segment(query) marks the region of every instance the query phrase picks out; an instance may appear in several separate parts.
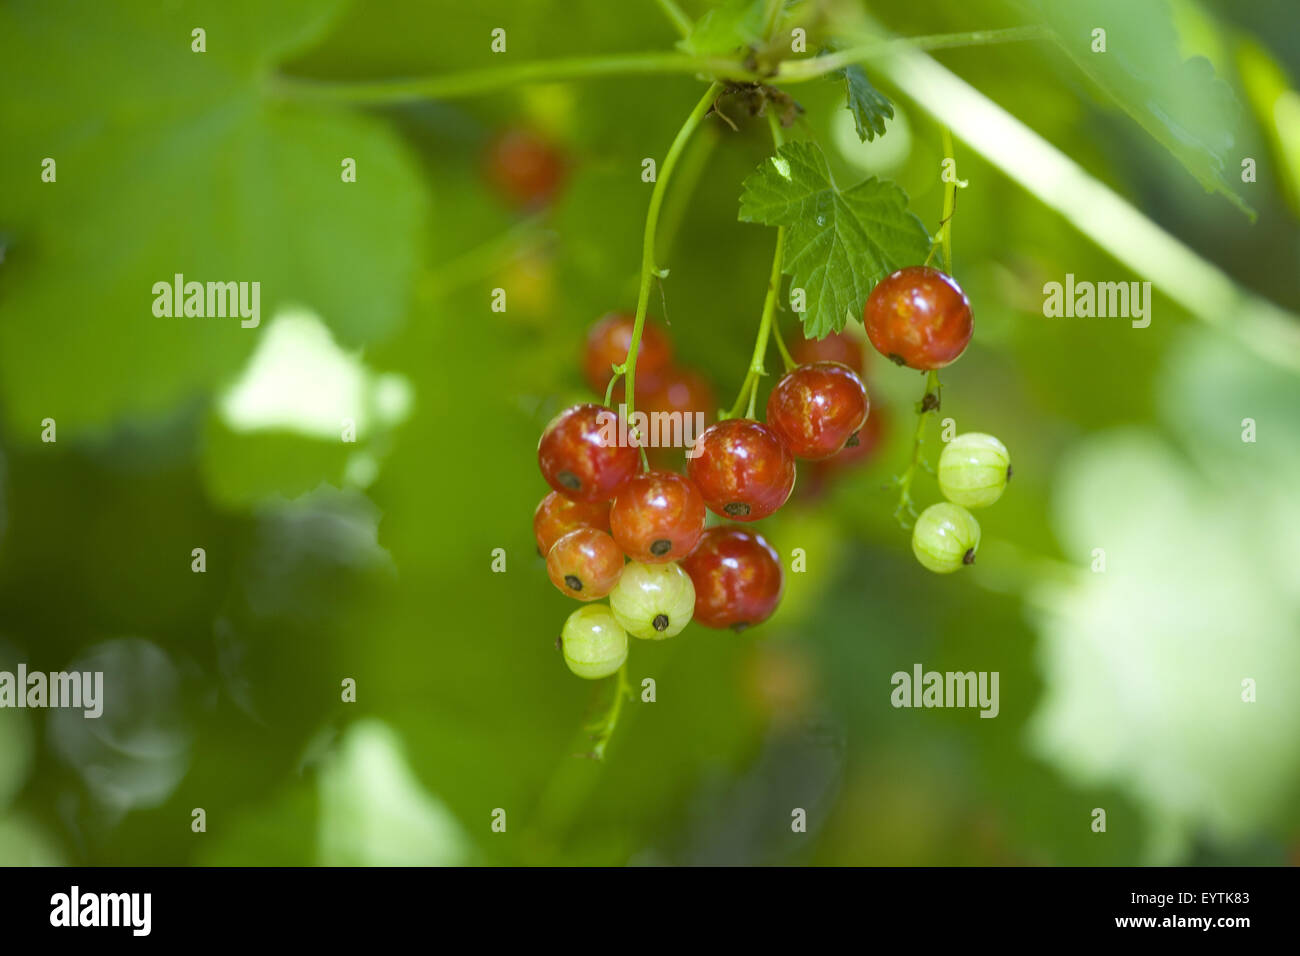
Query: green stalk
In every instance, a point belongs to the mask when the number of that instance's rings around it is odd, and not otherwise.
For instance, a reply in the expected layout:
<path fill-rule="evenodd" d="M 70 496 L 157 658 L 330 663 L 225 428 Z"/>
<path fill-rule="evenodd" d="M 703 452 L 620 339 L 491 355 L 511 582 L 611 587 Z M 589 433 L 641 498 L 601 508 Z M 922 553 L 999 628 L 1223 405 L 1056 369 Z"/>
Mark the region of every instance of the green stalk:
<path fill-rule="evenodd" d="M 774 323 L 773 328 L 773 336 L 781 356 L 785 371 L 787 372 L 796 367 L 797 363 L 793 358 L 785 343 L 778 323 Z"/>
<path fill-rule="evenodd" d="M 596 760 L 603 760 L 609 742 L 617 726 L 624 702 L 629 692 L 629 685 L 627 679 L 627 665 L 626 660 L 618 671 L 613 701 L 604 715 L 588 728 L 594 732 L 592 736 L 594 742 L 590 756 Z"/>
<path fill-rule="evenodd" d="M 738 418 L 742 405 L 747 407 L 747 417 L 754 418 L 759 379 L 765 374 L 765 356 L 771 332 L 776 300 L 781 284 L 781 269 L 786 227 L 779 227 L 777 231 L 777 241 L 760 323 L 748 371 L 735 402 L 725 418 Z"/>
<path fill-rule="evenodd" d="M 953 180 L 945 183 L 941 224 L 924 263 L 928 265 L 937 250 L 942 246 L 944 269 L 950 276 L 953 272 L 951 242 L 952 222 L 956 200 L 956 192 L 958 185 L 954 172 Z M 944 126 L 942 133 L 944 156 L 955 160 L 954 147 L 951 130 Z"/>
<path fill-rule="evenodd" d="M 531 84 L 626 75 L 696 74 L 715 80 L 742 82 L 797 83 L 813 80 L 851 65 L 906 51 L 931 50 L 1037 39 L 1051 35 L 1043 25 L 872 41 L 836 53 L 783 63 L 772 76 L 756 73 L 732 57 L 698 57 L 682 53 L 657 51 L 533 61 L 440 75 L 411 78 L 337 82 L 279 75 L 268 79 L 268 93 L 279 98 L 357 104 L 392 104 L 429 99 L 444 100 L 475 96 Z"/>
<path fill-rule="evenodd" d="M 952 180 L 945 184 L 943 211 L 942 239 L 944 252 L 945 270 L 950 276 L 953 272 L 952 249 L 951 239 L 952 227 L 952 219 L 955 209 L 957 182 L 956 184 L 954 147 L 951 131 L 946 126 L 943 130 L 943 139 L 945 155 L 954 159 L 954 170 Z"/>
<path fill-rule="evenodd" d="M 941 404 L 941 385 L 937 369 L 928 373 L 923 397 L 917 404 L 917 420 L 914 432 L 912 454 L 909 464 L 903 475 L 896 479 L 899 490 L 899 500 L 894 512 L 895 518 L 904 529 L 908 529 L 917 516 L 911 497 L 911 486 L 917 470 L 921 466 L 926 418 L 930 411 L 938 412 Z"/>

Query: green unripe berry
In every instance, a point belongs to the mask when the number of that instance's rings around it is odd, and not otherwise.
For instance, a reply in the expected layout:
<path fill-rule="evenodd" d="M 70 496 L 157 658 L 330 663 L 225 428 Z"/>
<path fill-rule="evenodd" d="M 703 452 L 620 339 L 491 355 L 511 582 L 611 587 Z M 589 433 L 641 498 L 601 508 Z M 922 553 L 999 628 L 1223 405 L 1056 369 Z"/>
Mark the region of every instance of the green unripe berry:
<path fill-rule="evenodd" d="M 633 562 L 625 566 L 622 576 L 609 597 L 614 617 L 629 633 L 638 638 L 657 640 L 671 637 L 679 633 L 691 619 L 694 611 L 695 591 L 690 576 L 675 562 L 650 565 Z"/>
<path fill-rule="evenodd" d="M 994 436 L 982 433 L 966 433 L 956 437 L 943 448 L 938 465 L 938 481 L 941 492 L 949 501 L 967 508 L 986 507 L 996 502 L 1002 494 L 1012 473 L 1009 454 L 1004 444 Z"/>
<path fill-rule="evenodd" d="M 980 528 L 975 518 L 963 507 L 947 502 L 931 505 L 922 512 L 913 529 L 912 546 L 915 556 L 924 567 L 936 573 L 952 573 L 964 565 L 974 563 L 980 540 Z"/>
<path fill-rule="evenodd" d="M 603 604 L 588 604 L 575 610 L 566 621 L 561 634 L 561 644 L 565 663 L 574 674 L 585 679 L 600 679 L 616 673 L 626 660 L 628 652 L 627 633 L 615 618 L 609 607 Z"/>

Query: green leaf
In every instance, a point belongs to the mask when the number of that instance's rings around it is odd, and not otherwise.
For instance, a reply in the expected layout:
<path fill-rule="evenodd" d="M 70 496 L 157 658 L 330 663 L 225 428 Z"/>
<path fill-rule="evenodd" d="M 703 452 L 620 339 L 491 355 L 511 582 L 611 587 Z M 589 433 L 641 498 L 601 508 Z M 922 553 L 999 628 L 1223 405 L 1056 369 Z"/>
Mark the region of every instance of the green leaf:
<path fill-rule="evenodd" d="M 0 298 L 0 403 L 18 435 L 34 440 L 43 417 L 56 418 L 61 438 L 135 414 L 155 415 L 230 378 L 251 351 L 271 314 L 284 302 L 304 303 L 331 317 L 334 333 L 346 347 L 382 338 L 405 315 L 425 206 L 421 182 L 402 145 L 375 119 L 336 110 L 304 108 L 272 99 L 266 90 L 276 64 L 322 35 L 338 5 L 297 2 L 271 5 L 245 0 L 198 7 L 139 4 L 90 5 L 70 24 L 57 3 L 6 4 L 0 11 L 0 56 L 14 82 L 0 102 L 0 180 L 8 184 L 0 224 L 7 245 Z M 239 318 L 155 317 L 152 286 L 181 273 L 187 281 L 260 283 L 260 328 L 241 328 Z M 357 182 L 342 182 L 341 161 L 356 159 Z M 191 30 L 206 29 L 206 52 L 192 52 Z M 45 156 L 57 161 L 55 182 L 40 180 Z"/>
<path fill-rule="evenodd" d="M 860 318 L 865 301 L 874 284 L 894 269 L 923 261 L 931 241 L 919 219 L 907 209 L 907 195 L 895 184 L 871 178 L 842 192 L 833 181 L 825 156 L 813 142 L 788 143 L 744 181 L 739 218 L 743 221 L 788 227 L 782 271 L 792 277 L 792 288 L 802 288 L 806 296 L 806 310 L 802 317 L 806 336 L 819 338 L 843 328 L 850 317 Z"/>
<path fill-rule="evenodd" d="M 1040 584 L 1032 601 L 1044 687 L 1030 729 L 1034 748 L 1076 784 L 1117 787 L 1144 809 L 1158 832 L 1147 849 L 1149 863 L 1185 863 L 1199 833 L 1239 839 L 1272 823 L 1293 804 L 1295 769 L 1300 760 L 1300 698 L 1290 690 L 1244 705 L 1241 696 L 1244 676 L 1300 674 L 1300 645 L 1295 641 L 1296 595 L 1293 584 L 1269 572 L 1274 542 L 1300 537 L 1300 509 L 1272 507 L 1295 487 L 1278 475 L 1267 497 L 1259 486 L 1246 496 L 1238 485 L 1216 486 L 1149 428 L 1095 433 L 1062 458 L 1052 508 L 1064 551 L 1081 569 L 1090 566 L 1102 541 L 1108 565 L 1105 573 L 1083 573 Z M 1226 399 L 1237 397 L 1198 377 L 1194 387 Z M 1159 674 L 1144 686 L 1133 673 Z M 1127 680 L 1115 676 L 1136 667 Z"/>
<path fill-rule="evenodd" d="M 1225 174 L 1227 166 L 1236 167 L 1234 129 L 1241 109 L 1230 86 L 1214 73 L 1212 65 L 1202 57 L 1183 60 L 1168 4 L 1163 0 L 1135 3 L 1130 0 L 1078 0 L 1068 3 L 1033 0 L 1033 6 L 1058 35 L 1059 43 L 1082 71 L 1173 155 L 1209 192 L 1219 192 L 1254 220 L 1255 212 L 1241 197 Z M 1094 52 L 1094 29 L 1105 29 L 1106 51 Z"/>
<path fill-rule="evenodd" d="M 678 49 L 694 55 L 706 56 L 730 53 L 739 48 L 756 44 L 762 41 L 761 33 L 765 0 L 729 0 L 722 5 L 710 10 L 698 20 L 690 35 L 677 43 Z"/>
<path fill-rule="evenodd" d="M 862 143 L 871 140 L 876 136 L 883 136 L 886 131 L 886 119 L 893 119 L 894 113 L 891 101 L 876 89 L 859 65 L 851 65 L 837 74 L 845 80 L 847 95 L 847 107 L 853 116 L 857 133 Z"/>

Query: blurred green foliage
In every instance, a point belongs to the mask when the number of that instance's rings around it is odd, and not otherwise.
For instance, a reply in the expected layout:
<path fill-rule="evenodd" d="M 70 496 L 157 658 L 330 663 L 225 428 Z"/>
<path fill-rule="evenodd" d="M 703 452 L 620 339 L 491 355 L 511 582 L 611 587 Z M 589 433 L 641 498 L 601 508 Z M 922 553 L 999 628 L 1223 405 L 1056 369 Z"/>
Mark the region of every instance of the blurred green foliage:
<path fill-rule="evenodd" d="M 1297 379 L 1184 316 L 1158 293 L 1150 329 L 1104 319 L 1044 319 L 1040 287 L 1066 273 L 1102 281 L 1140 279 L 960 142 L 954 268 L 975 306 L 976 338 L 944 378 L 943 416 L 1004 439 L 1016 463 L 1012 488 L 982 519 L 985 548 L 971 573 L 938 579 L 915 565 L 884 486 L 908 458 L 919 377 L 872 355 L 870 389 L 887 436 L 872 463 L 815 494 L 804 470 L 792 505 L 762 524 L 778 551 L 808 553 L 774 620 L 740 637 L 692 626 L 670 642 L 632 647 L 632 681 L 656 680 L 657 702 L 628 705 L 604 764 L 582 759 L 581 727 L 611 691 L 570 677 L 553 645 L 568 607 L 536 556 L 529 519 L 545 487 L 534 465 L 537 436 L 552 412 L 586 393 L 577 362 L 583 331 L 601 313 L 633 306 L 649 185 L 640 179 L 642 158 L 661 156 L 702 87 L 691 76 L 623 76 L 515 88 L 470 99 L 358 107 L 275 96 L 276 74 L 330 81 L 395 78 L 491 68 L 490 30 L 507 29 L 510 62 L 672 48 L 680 38 L 654 2 L 230 3 L 12 3 L 0 8 L 0 243 L 0 502 L 0 669 L 103 665 L 116 706 L 97 724 L 63 712 L 0 710 L 0 863 L 243 864 L 1003 863 L 1284 862 L 1297 838 L 1300 442 Z M 1240 50 L 1289 77 L 1276 102 L 1295 104 L 1300 62 L 1295 10 L 1285 3 L 1019 4 L 997 0 L 871 1 L 870 16 L 897 35 L 939 34 L 1049 20 L 1118 22 L 1126 76 L 1097 75 L 1046 41 L 945 50 L 937 58 L 1237 281 L 1293 311 L 1300 307 L 1294 168 L 1300 120 L 1242 93 Z M 773 152 L 766 124 L 735 110 L 700 129 L 668 191 L 658 259 L 671 273 L 650 299 L 684 361 L 704 369 L 726 402 L 743 380 L 771 264 L 774 229 L 738 220 L 741 184 Z M 837 182 L 893 179 L 931 232 L 941 217 L 941 129 L 866 63 L 865 74 L 895 106 L 883 137 L 859 142 L 840 76 L 792 87 L 804 117 L 789 136 L 820 142 Z M 254 371 L 273 324 L 295 309 L 327 329 L 356 388 L 357 445 L 288 425 L 248 427 L 225 401 Z M 570 172 L 553 208 L 521 214 L 491 192 L 480 164 L 491 137 L 507 126 L 531 127 L 562 147 Z M 1001 714 L 891 708 L 889 676 L 920 661 L 927 669 L 1000 671 Z M 262 324 L 152 316 L 150 286 L 173 276 L 263 282 Z M 835 48 L 864 4 L 805 0 L 788 11 Z M 1225 100 L 1182 85 L 1191 54 L 1204 53 L 1243 107 L 1228 139 Z M 339 375 L 313 380 L 303 345 L 291 393 L 318 410 L 339 398 Z M 1259 182 L 1231 185 L 1259 215 L 1256 224 L 1202 185 L 1234 179 L 1241 154 L 1259 159 Z M 1154 128 L 1152 104 L 1172 90 L 1185 140 Z M 409 389 L 410 405 L 381 402 L 385 382 Z M 808 810 L 809 833 L 790 832 L 791 808 Z M 1258 681 L 1258 703 L 1240 703 L 1242 677 Z M 1107 834 L 1090 832 L 1092 808 L 1108 810 Z M 57 183 L 40 182 L 42 158 L 58 159 Z M 1105 576 L 1088 571 L 1095 546 L 1109 555 Z M 357 183 L 340 182 L 342 158 L 357 159 Z M 57 420 L 58 443 L 40 441 L 43 418 Z M 207 53 L 190 52 L 194 27 L 206 28 Z M 921 476 L 918 501 L 939 497 L 932 478 Z M 496 287 L 510 294 L 506 313 L 489 308 Z M 1258 423 L 1257 442 L 1241 442 L 1243 418 Z M 192 549 L 206 549 L 206 572 L 191 572 Z M 192 809 L 206 810 L 207 832 L 191 831 Z M 697 23 L 714 4 L 683 2 Z"/>

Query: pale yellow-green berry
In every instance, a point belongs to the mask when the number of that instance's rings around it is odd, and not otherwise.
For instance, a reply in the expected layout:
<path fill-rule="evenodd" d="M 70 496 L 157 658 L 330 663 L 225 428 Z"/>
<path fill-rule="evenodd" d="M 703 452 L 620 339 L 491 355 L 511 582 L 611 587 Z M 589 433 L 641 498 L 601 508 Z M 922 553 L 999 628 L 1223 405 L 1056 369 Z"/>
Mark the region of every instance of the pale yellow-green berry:
<path fill-rule="evenodd" d="M 938 465 L 938 482 L 941 491 L 949 501 L 967 508 L 987 507 L 997 501 L 1005 489 L 1012 472 L 1009 454 L 1004 444 L 994 436 L 982 433 L 966 433 L 956 437 L 943 448 Z"/>
<path fill-rule="evenodd" d="M 947 502 L 931 505 L 922 512 L 913 529 L 912 546 L 915 556 L 924 567 L 936 573 L 952 573 L 964 565 L 974 563 L 980 540 L 980 529 L 977 521 L 964 507 Z"/>
<path fill-rule="evenodd" d="M 566 621 L 560 638 L 565 663 L 574 674 L 585 679 L 600 679 L 616 673 L 626 660 L 628 652 L 627 633 L 615 618 L 609 607 L 603 604 L 589 604 L 575 610 Z"/>
<path fill-rule="evenodd" d="M 691 619 L 694 611 L 695 593 L 692 581 L 676 562 L 649 565 L 633 562 L 625 566 L 619 582 L 610 594 L 610 605 L 617 620 L 632 635 L 639 638 L 657 640 L 671 637 L 679 633 Z"/>

